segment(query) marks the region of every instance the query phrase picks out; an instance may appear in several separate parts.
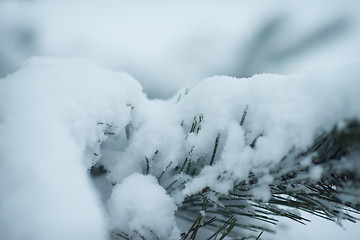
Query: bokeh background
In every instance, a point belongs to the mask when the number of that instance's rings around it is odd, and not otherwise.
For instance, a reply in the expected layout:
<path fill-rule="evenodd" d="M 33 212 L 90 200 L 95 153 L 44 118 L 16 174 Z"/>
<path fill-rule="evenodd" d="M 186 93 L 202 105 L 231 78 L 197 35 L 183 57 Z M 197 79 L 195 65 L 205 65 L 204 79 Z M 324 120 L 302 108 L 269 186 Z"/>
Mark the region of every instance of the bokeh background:
<path fill-rule="evenodd" d="M 149 98 L 167 99 L 186 86 L 193 86 L 202 79 L 215 75 L 227 75 L 241 78 L 263 73 L 289 74 L 322 68 L 327 69 L 359 62 L 360 44 L 360 1 L 345 0 L 282 1 L 275 0 L 263 1 L 258 0 L 252 1 L 231 0 L 223 1 L 206 0 L 192 1 L 172 1 L 71 0 L 0 0 L 0 78 L 12 73 L 21 67 L 22 62 L 33 56 L 54 56 L 87 58 L 99 64 L 116 71 L 126 71 L 141 83 Z M 346 231 L 332 223 L 310 217 L 314 221 L 306 227 L 287 221 L 279 226 L 279 234 L 275 236 L 264 235 L 263 239 L 336 239 L 343 238 L 355 239 L 360 236 L 359 224 L 345 224 Z"/>

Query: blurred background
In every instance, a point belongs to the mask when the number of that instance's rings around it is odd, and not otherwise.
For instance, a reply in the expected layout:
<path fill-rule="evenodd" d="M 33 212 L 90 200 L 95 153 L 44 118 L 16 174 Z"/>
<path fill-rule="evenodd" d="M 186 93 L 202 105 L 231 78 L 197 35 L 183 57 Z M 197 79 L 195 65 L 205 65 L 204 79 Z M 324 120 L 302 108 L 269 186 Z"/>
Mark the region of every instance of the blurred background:
<path fill-rule="evenodd" d="M 323 1 L 280 1 L 276 0 L 262 1 L 258 0 L 248 1 L 235 0 L 219 1 L 210 0 L 186 1 L 173 1 L 69 0 L 0 0 L 0 79 L 20 68 L 23 61 L 32 56 L 84 57 L 115 71 L 126 71 L 135 77 L 142 85 L 146 94 L 151 98 L 168 99 L 184 86 L 194 86 L 197 82 L 214 75 L 227 75 L 237 77 L 247 77 L 266 72 L 270 73 L 287 74 L 322 68 L 326 69 L 359 62 L 360 44 L 360 1 L 353 0 Z M 320 220 L 315 220 L 314 224 L 304 228 L 292 222 L 288 227 L 279 226 L 280 234 L 273 239 L 336 239 L 340 236 L 353 239 L 360 234 L 359 225 L 345 225 L 351 230 L 345 231 L 331 223 Z M 320 235 L 313 235 L 316 229 Z"/>
<path fill-rule="evenodd" d="M 191 86 L 202 79 L 215 75 L 228 75 L 238 77 L 248 77 L 254 74 L 266 72 L 285 74 L 303 71 L 316 68 L 330 68 L 351 63 L 357 60 L 360 52 L 360 18 L 358 13 L 360 2 L 355 0 L 321 1 L 255 1 L 228 0 L 224 1 L 173 1 L 69 0 L 0 0 L 0 77 L 17 70 L 22 61 L 31 56 L 70 56 L 85 57 L 114 70 L 126 71 L 134 76 L 142 85 L 150 98 L 169 98 L 182 87 L 187 85 Z"/>

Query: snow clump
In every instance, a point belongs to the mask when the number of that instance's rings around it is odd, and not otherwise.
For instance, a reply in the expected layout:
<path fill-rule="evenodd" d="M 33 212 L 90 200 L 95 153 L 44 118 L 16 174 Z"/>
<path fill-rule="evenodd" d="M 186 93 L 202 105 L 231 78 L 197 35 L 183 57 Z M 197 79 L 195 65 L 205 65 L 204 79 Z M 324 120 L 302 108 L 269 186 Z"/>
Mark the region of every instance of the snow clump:
<path fill-rule="evenodd" d="M 174 213 L 177 208 L 173 200 L 158 183 L 155 177 L 147 175 L 147 176 L 135 173 L 124 179 L 122 183 L 114 187 L 111 197 L 108 203 L 109 207 L 109 214 L 111 227 L 119 232 L 132 233 L 136 236 L 135 231 L 141 235 L 145 236 L 153 234 L 161 239 L 179 239 L 180 235 L 180 232 L 176 226 Z"/>

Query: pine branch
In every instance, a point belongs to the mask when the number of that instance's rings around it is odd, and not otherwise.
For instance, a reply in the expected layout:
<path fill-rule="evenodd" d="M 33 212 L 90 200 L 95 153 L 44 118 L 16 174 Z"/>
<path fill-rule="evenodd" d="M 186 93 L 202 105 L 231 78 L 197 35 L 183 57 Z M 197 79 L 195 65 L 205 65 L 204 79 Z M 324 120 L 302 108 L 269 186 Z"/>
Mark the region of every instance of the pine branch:
<path fill-rule="evenodd" d="M 345 167 L 349 164 L 357 164 L 359 160 L 360 140 L 360 124 L 356 121 L 348 121 L 342 129 L 335 127 L 329 132 L 321 134 L 307 150 L 299 151 L 294 147 L 277 163 L 267 165 L 268 173 L 273 179 L 271 184 L 262 184 L 261 178 L 265 176 L 265 172 L 249 172 L 247 180 L 237 181 L 232 190 L 227 194 L 220 194 L 208 186 L 201 191 L 185 198 L 175 215 L 192 223 L 191 227 L 182 234 L 182 240 L 197 239 L 200 231 L 205 228 L 213 232 L 207 239 L 222 239 L 226 236 L 241 239 L 259 239 L 262 232 L 275 232 L 272 226 L 278 223 L 278 217 L 285 217 L 297 222 L 304 224 L 310 220 L 301 217 L 297 211 L 301 210 L 322 218 L 339 223 L 344 219 L 355 223 L 360 215 L 360 191 L 353 191 L 360 188 L 360 176 L 355 167 Z M 155 151 L 152 157 L 145 157 L 143 170 L 145 174 L 150 174 L 156 176 L 159 182 L 169 194 L 182 189 L 192 177 L 196 177 L 205 166 L 211 166 L 216 164 L 218 159 L 217 155 L 221 155 L 221 133 L 218 133 L 214 141 L 214 145 L 208 156 L 194 156 L 194 146 L 188 151 L 183 160 L 175 166 L 171 161 L 162 171 L 157 170 L 155 162 L 160 151 Z M 270 190 L 270 198 L 267 202 L 254 198 L 252 190 L 265 185 Z M 189 134 L 198 134 L 201 130 L 201 124 L 204 117 L 200 115 L 193 118 L 193 122 L 189 127 Z M 314 167 L 319 167 L 323 170 L 320 178 L 311 178 L 311 172 Z M 142 239 L 139 234 L 126 235 L 121 232 L 121 238 Z M 239 123 L 243 126 L 249 108 L 246 108 Z M 263 134 L 259 134 L 248 146 L 255 148 L 257 140 Z M 150 239 L 158 239 L 155 233 L 149 234 L 145 237 L 154 236 Z M 311 163 L 303 164 L 311 158 Z M 186 128 L 184 120 L 181 125 Z M 219 175 L 219 179 L 224 176 Z"/>
<path fill-rule="evenodd" d="M 273 231 L 262 223 L 275 225 L 277 221 L 276 217 L 282 216 L 304 224 L 308 220 L 293 212 L 294 209 L 308 212 L 322 218 L 339 223 L 340 220 L 357 221 L 360 213 L 360 191 L 352 191 L 360 188 L 360 176 L 355 168 L 342 167 L 344 161 L 355 165 L 359 160 L 360 126 L 357 121 L 349 121 L 345 128 L 339 129 L 335 128 L 328 133 L 322 135 L 305 151 L 296 154 L 294 149 L 277 164 L 270 167 L 270 175 L 275 179 L 270 186 L 271 197 L 269 201 L 263 202 L 255 199 L 251 192 L 254 188 L 260 186 L 259 179 L 264 175 L 260 173 L 249 173 L 249 180 L 240 182 L 226 195 L 220 194 L 212 190 L 210 186 L 201 193 L 187 198 L 182 205 L 177 214 L 180 217 L 186 216 L 191 219 L 195 213 L 200 211 L 201 203 L 209 193 L 217 196 L 217 202 L 209 202 L 204 221 L 216 218 L 217 221 L 212 221 L 209 225 L 221 230 L 221 224 L 232 218 L 237 219 L 235 225 L 238 227 L 232 230 L 232 234 L 236 236 L 243 236 L 240 229 L 245 229 L 253 231 Z M 312 157 L 312 166 L 322 167 L 323 171 L 320 179 L 313 179 L 309 176 L 310 166 L 302 163 L 307 157 Z M 256 139 L 252 144 L 256 145 Z"/>

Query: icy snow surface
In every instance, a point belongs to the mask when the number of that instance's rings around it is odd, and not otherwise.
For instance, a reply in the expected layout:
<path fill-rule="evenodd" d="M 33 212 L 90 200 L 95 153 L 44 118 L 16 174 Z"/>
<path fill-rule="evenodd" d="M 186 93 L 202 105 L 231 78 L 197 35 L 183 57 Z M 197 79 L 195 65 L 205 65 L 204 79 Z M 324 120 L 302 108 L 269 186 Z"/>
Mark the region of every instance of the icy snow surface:
<path fill-rule="evenodd" d="M 360 71 L 357 66 L 285 76 L 264 74 L 245 79 L 217 76 L 205 80 L 189 91 L 184 89 L 168 101 L 148 100 L 137 82 L 127 74 L 114 72 L 82 59 L 33 58 L 25 63 L 18 72 L 0 80 L 0 233 L 7 239 L 107 239 L 106 231 L 137 231 L 140 235 L 155 234 L 162 238 L 180 236 L 175 221 L 174 213 L 185 197 L 209 187 L 221 193 L 228 192 L 236 181 L 247 179 L 249 171 L 267 173 L 268 165 L 276 163 L 294 147 L 304 149 L 310 145 L 316 136 L 347 119 L 360 119 L 360 86 Z M 101 164 L 109 171 L 108 179 L 114 186 L 107 208 L 108 217 L 104 217 L 104 210 L 90 183 L 87 170 L 95 164 Z M 266 175 L 261 180 L 264 188 L 252 191 L 256 198 L 268 200 L 267 184 L 271 183 L 272 177 Z M 194 165 L 203 166 L 195 175 L 184 174 L 194 166 L 185 161 L 190 155 Z M 255 149 L 249 146 L 257 137 Z M 321 173 L 316 169 L 313 178 Z"/>

